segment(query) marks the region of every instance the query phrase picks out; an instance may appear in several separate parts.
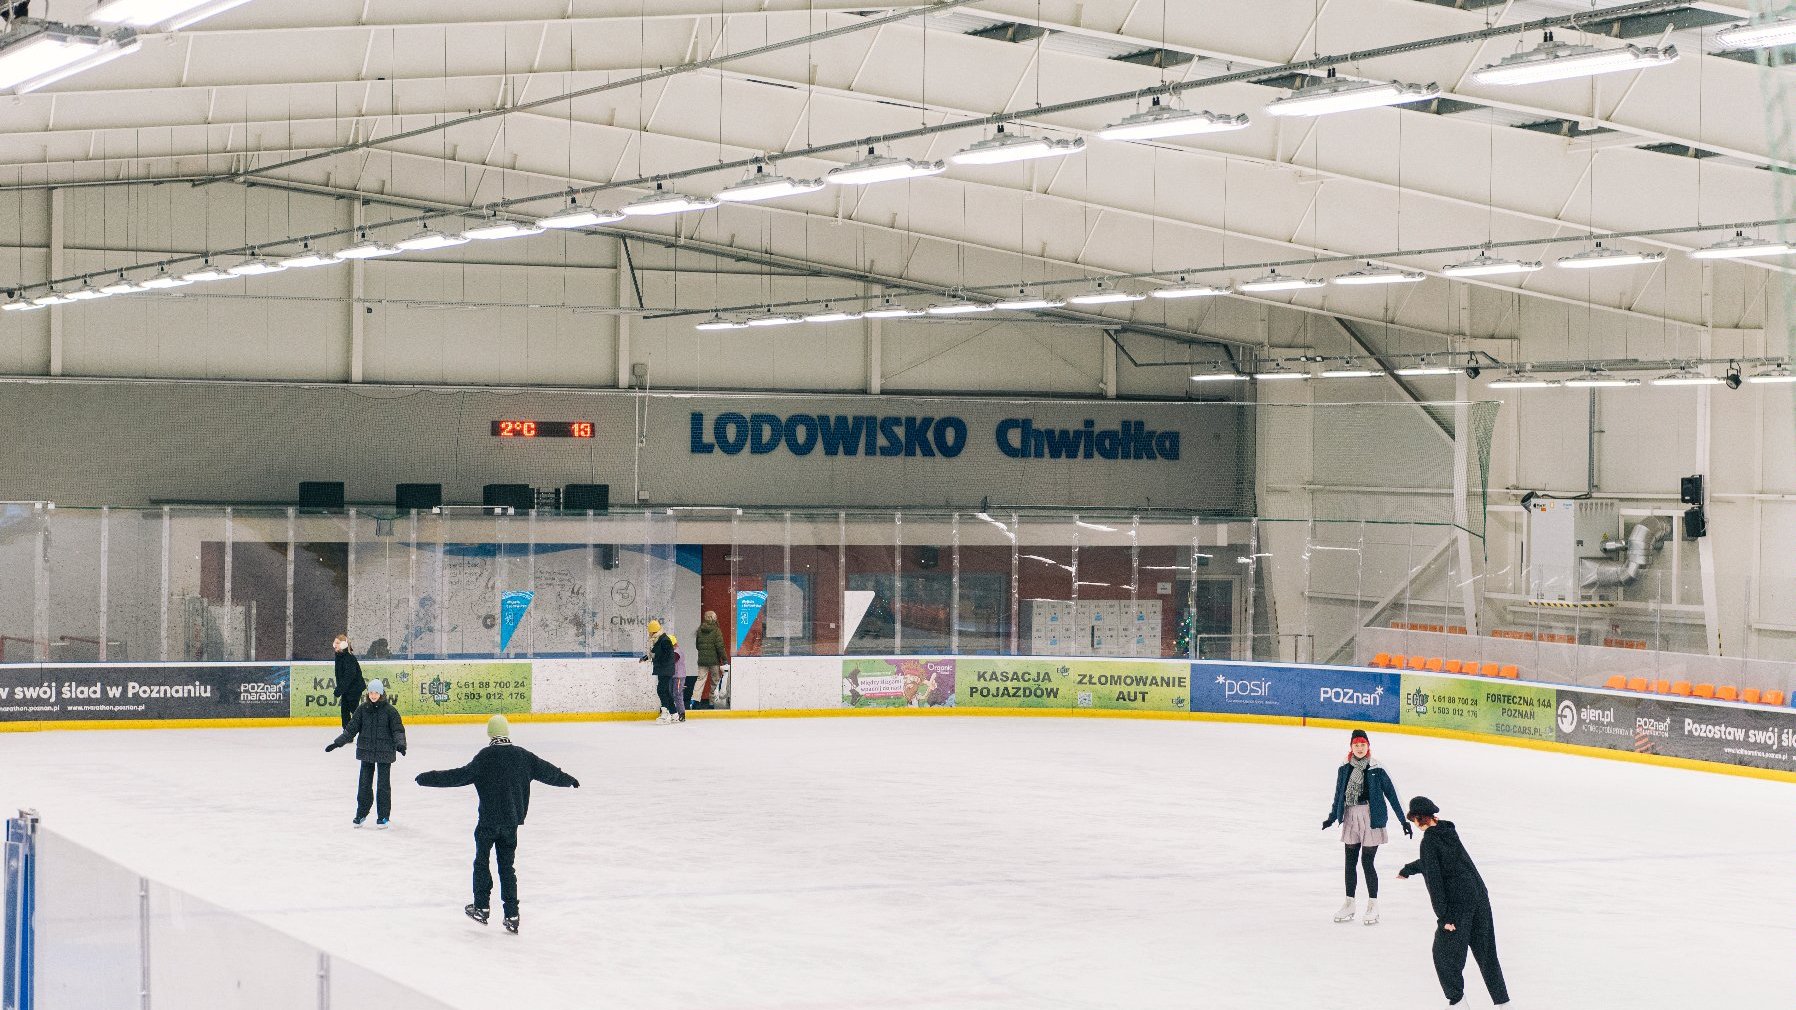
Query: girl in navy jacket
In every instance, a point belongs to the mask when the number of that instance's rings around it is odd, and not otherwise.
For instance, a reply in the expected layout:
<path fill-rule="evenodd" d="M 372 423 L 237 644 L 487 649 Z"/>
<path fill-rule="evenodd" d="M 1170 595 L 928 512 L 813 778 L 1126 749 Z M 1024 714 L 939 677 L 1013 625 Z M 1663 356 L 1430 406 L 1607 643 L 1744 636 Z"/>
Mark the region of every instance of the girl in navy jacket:
<path fill-rule="evenodd" d="M 1355 918 L 1358 869 L 1363 868 L 1367 884 L 1368 900 L 1361 922 L 1369 926 L 1380 921 L 1377 906 L 1379 882 L 1375 867 L 1377 848 L 1387 841 L 1386 827 L 1390 814 L 1394 814 L 1406 837 L 1413 837 L 1413 830 L 1404 816 L 1402 804 L 1386 770 L 1371 758 L 1369 740 L 1364 730 L 1354 729 L 1350 738 L 1350 751 L 1337 773 L 1331 809 L 1322 826 L 1325 831 L 1339 821 L 1342 825 L 1342 840 L 1345 852 L 1345 902 L 1333 919 L 1340 924 Z"/>

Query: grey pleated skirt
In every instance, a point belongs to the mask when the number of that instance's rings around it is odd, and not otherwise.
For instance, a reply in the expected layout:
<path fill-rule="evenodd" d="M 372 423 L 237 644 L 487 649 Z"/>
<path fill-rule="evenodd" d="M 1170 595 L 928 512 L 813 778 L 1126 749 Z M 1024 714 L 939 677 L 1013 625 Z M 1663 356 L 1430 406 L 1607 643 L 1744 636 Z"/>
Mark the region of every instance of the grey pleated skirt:
<path fill-rule="evenodd" d="M 1362 803 L 1347 807 L 1342 822 L 1342 845 L 1382 846 L 1388 842 L 1385 828 L 1372 828 L 1370 824 L 1369 804 Z"/>

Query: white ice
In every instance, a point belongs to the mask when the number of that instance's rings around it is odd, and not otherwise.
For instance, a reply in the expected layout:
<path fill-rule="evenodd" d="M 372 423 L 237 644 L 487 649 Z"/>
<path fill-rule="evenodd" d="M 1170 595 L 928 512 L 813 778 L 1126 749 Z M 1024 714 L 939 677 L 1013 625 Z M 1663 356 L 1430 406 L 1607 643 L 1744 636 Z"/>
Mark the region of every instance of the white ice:
<path fill-rule="evenodd" d="M 485 739 L 479 725 L 415 727 L 398 769 L 393 830 L 351 830 L 355 766 L 346 751 L 323 754 L 328 729 L 0 733 L 0 802 L 38 807 L 46 826 L 150 876 L 246 914 L 458 1007 L 512 1010 L 736 1010 L 1440 1007 L 1428 953 L 1433 921 L 1422 882 L 1395 879 L 1417 846 L 1396 833 L 1381 858 L 1383 924 L 1333 924 L 1342 889 L 1338 829 L 1320 831 L 1345 731 L 1202 723 L 1087 719 L 877 718 L 514 725 L 516 740 L 582 779 L 580 791 L 536 787 L 519 854 L 524 926 L 519 938 L 465 920 L 475 793 L 415 787 L 416 772 L 462 764 Z M 1516 1007 L 1639 1010 L 1787 1005 L 1796 990 L 1796 790 L 1787 784 L 1373 730 L 1374 749 L 1403 795 L 1428 794 L 1457 825 L 1492 890 L 1500 948 Z M 1475 967 L 1468 965 L 1468 1006 L 1489 1006 Z"/>

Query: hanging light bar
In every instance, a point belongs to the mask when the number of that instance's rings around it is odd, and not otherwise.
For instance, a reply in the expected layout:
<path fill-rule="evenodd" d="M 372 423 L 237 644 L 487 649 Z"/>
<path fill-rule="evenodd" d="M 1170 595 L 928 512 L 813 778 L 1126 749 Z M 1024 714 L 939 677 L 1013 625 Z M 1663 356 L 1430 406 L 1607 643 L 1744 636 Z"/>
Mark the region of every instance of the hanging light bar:
<path fill-rule="evenodd" d="M 1309 372 L 1293 370 L 1281 362 L 1268 369 L 1263 369 L 1255 372 L 1252 377 L 1257 381 L 1273 381 L 1303 379 L 1310 378 Z"/>
<path fill-rule="evenodd" d="M 281 265 L 291 268 L 308 268 L 333 264 L 343 262 L 332 255 L 324 254 L 314 251 L 311 244 L 306 242 L 299 253 L 279 260 Z"/>
<path fill-rule="evenodd" d="M 569 206 L 561 212 L 538 219 L 535 223 L 539 229 L 575 229 L 612 223 L 622 220 L 624 215 L 614 210 L 600 210 L 593 207 L 583 206 L 570 200 Z"/>
<path fill-rule="evenodd" d="M 190 272 L 181 275 L 182 279 L 191 282 L 206 282 L 230 279 L 232 274 L 222 269 L 214 266 L 209 259 L 205 259 L 200 267 Z"/>
<path fill-rule="evenodd" d="M 1796 18 L 1779 18 L 1774 20 L 1762 20 L 1734 25 L 1716 32 L 1715 41 L 1725 50 L 1774 48 L 1796 43 Z"/>
<path fill-rule="evenodd" d="M 1493 257 L 1487 248 L 1472 259 L 1449 265 L 1443 268 L 1442 274 L 1451 277 L 1478 277 L 1526 273 L 1541 269 L 1544 264 L 1540 261 L 1522 261 Z"/>
<path fill-rule="evenodd" d="M 765 171 L 765 166 L 757 165 L 750 176 L 717 192 L 715 199 L 724 202 L 756 202 L 806 194 L 822 190 L 825 184 L 821 179 L 792 179 L 776 173 L 770 174 Z"/>
<path fill-rule="evenodd" d="M 1324 81 L 1294 90 L 1268 104 L 1265 111 L 1273 116 L 1314 116 L 1410 103 L 1438 97 L 1441 92 L 1437 84 L 1417 85 L 1398 82 L 1354 81 L 1337 78 L 1335 68 L 1330 68 Z"/>
<path fill-rule="evenodd" d="M 1413 364 L 1400 367 L 1393 370 L 1394 375 L 1409 377 L 1422 376 L 1433 376 L 1453 374 L 1457 369 L 1452 366 L 1436 362 L 1430 357 L 1425 355 Z"/>
<path fill-rule="evenodd" d="M 108 294 L 114 295 L 135 293 L 145 290 L 142 286 L 129 280 L 122 271 L 118 279 L 100 289 Z"/>
<path fill-rule="evenodd" d="M 230 267 L 227 272 L 234 276 L 257 276 L 281 272 L 289 268 L 273 260 L 256 256 L 251 258 Z"/>
<path fill-rule="evenodd" d="M 791 314 L 776 314 L 770 313 L 761 315 L 748 317 L 745 321 L 747 326 L 757 328 L 782 326 L 794 324 L 801 322 L 801 317 Z"/>
<path fill-rule="evenodd" d="M 1215 371 L 1190 375 L 1190 381 L 1199 382 L 1221 382 L 1244 381 L 1250 377 L 1245 374 L 1234 371 Z"/>
<path fill-rule="evenodd" d="M 1656 386 L 1688 386 L 1717 385 L 1722 383 L 1723 379 L 1701 372 L 1688 364 L 1665 375 L 1652 379 L 1650 384 Z"/>
<path fill-rule="evenodd" d="M 361 242 L 337 251 L 334 255 L 341 260 L 368 259 L 393 255 L 404 251 L 395 246 L 368 239 L 364 233 Z"/>
<path fill-rule="evenodd" d="M 880 304 L 874 308 L 863 312 L 863 317 L 877 319 L 914 317 L 924 315 L 926 310 L 909 308 L 894 301 L 889 297 L 882 300 Z"/>
<path fill-rule="evenodd" d="M 469 243 L 473 240 L 465 234 L 444 232 L 433 230 L 427 225 L 418 232 L 396 243 L 397 248 L 408 251 L 426 251 L 457 246 Z"/>
<path fill-rule="evenodd" d="M 121 24 L 136 28 L 162 27 L 165 31 L 176 31 L 244 4 L 249 0 L 111 0 L 100 5 L 91 16 L 92 21 L 110 24 Z"/>
<path fill-rule="evenodd" d="M 135 51 L 141 46 L 135 32 L 128 28 L 105 31 L 85 25 L 74 26 L 27 18 L 11 20 L 6 30 L 0 32 L 0 89 L 25 94 Z"/>
<path fill-rule="evenodd" d="M 1786 255 L 1796 251 L 1796 247 L 1782 241 L 1747 238 L 1742 231 L 1737 231 L 1735 237 L 1690 252 L 1688 256 L 1698 259 L 1737 259 L 1764 256 Z"/>
<path fill-rule="evenodd" d="M 994 136 L 980 140 L 951 156 L 951 160 L 958 165 L 989 165 L 1068 155 L 1084 151 L 1085 143 L 1082 138 L 1060 140 L 1007 133 L 1000 123 Z"/>
<path fill-rule="evenodd" d="M 1557 265 L 1564 268 L 1583 269 L 1635 265 L 1660 262 L 1665 258 L 1664 253 L 1641 253 L 1605 248 L 1601 241 L 1596 241 L 1592 249 L 1557 259 Z"/>
<path fill-rule="evenodd" d="M 1325 285 L 1325 281 L 1279 274 L 1274 267 L 1266 274 L 1237 285 L 1238 291 L 1256 293 L 1319 288 Z"/>
<path fill-rule="evenodd" d="M 1781 363 L 1770 369 L 1759 372 L 1746 378 L 1747 382 L 1757 384 L 1788 383 L 1796 383 L 1796 372 L 1792 372 L 1786 365 Z"/>
<path fill-rule="evenodd" d="M 1200 112 L 1164 106 L 1160 98 L 1155 96 L 1149 109 L 1130 115 L 1098 132 L 1099 137 L 1106 140 L 1143 140 L 1240 130 L 1250 125 L 1249 116 L 1242 114 L 1233 116 L 1205 111 Z"/>
<path fill-rule="evenodd" d="M 1230 293 L 1227 288 L 1203 284 L 1190 283 L 1185 275 L 1181 275 L 1174 286 L 1155 289 L 1149 293 L 1154 298 L 1172 300 L 1225 295 Z"/>
<path fill-rule="evenodd" d="M 995 303 L 994 308 L 1003 311 L 1021 311 L 1057 308 L 1066 305 L 1065 300 L 1039 295 L 1030 295 L 1026 287 L 1019 287 L 1015 296 Z"/>
<path fill-rule="evenodd" d="M 1369 263 L 1364 268 L 1333 277 L 1332 282 L 1336 284 L 1353 286 L 1398 284 L 1419 282 L 1424 279 L 1424 273 L 1417 271 L 1405 271 L 1392 268 L 1379 267 Z"/>
<path fill-rule="evenodd" d="M 919 161 L 877 155 L 871 147 L 866 157 L 831 170 L 825 175 L 825 181 L 830 184 L 863 185 L 937 175 L 947 169 L 943 161 Z"/>
<path fill-rule="evenodd" d="M 1532 49 L 1511 54 L 1474 72 L 1471 77 L 1479 84 L 1503 86 L 1522 85 L 1593 76 L 1608 73 L 1647 69 L 1676 62 L 1680 57 L 1674 45 L 1662 49 L 1629 45 L 1616 49 L 1604 49 L 1590 45 L 1578 45 L 1556 42 L 1550 30 L 1539 45 Z"/>
<path fill-rule="evenodd" d="M 827 323 L 856 320 L 862 317 L 861 313 L 852 311 L 838 310 L 830 303 L 825 303 L 819 311 L 804 316 L 803 320 L 808 323 Z"/>
<path fill-rule="evenodd" d="M 1322 378 L 1361 378 L 1380 377 L 1385 374 L 1382 370 L 1363 367 L 1354 363 L 1349 359 L 1341 359 L 1341 366 L 1331 369 L 1325 369 L 1319 373 Z"/>
<path fill-rule="evenodd" d="M 0 311 L 29 311 L 40 307 L 30 300 L 15 292 L 4 304 L 0 304 Z"/>
<path fill-rule="evenodd" d="M 461 234 L 472 240 L 489 241 L 531 236 L 542 233 L 545 229 L 538 224 L 528 224 L 495 218 L 491 218 L 485 223 L 468 229 Z"/>
<path fill-rule="evenodd" d="M 101 290 L 90 285 L 72 291 L 66 296 L 69 301 L 82 301 L 99 299 L 110 297 L 110 293 Z"/>
<path fill-rule="evenodd" d="M 1532 371 L 1532 365 L 1517 369 L 1513 369 L 1507 374 L 1487 383 L 1488 388 L 1507 389 L 1547 388 L 1555 384 L 1551 381 L 1535 375 Z"/>
<path fill-rule="evenodd" d="M 715 315 L 696 325 L 695 329 L 701 331 L 715 331 L 745 328 L 747 324 L 742 322 L 725 318 L 719 314 Z"/>
<path fill-rule="evenodd" d="M 990 304 L 964 300 L 931 305 L 925 310 L 929 315 L 944 316 L 950 316 L 985 313 L 994 311 L 994 307 Z"/>
<path fill-rule="evenodd" d="M 1594 367 L 1579 375 L 1563 380 L 1563 385 L 1572 388 L 1617 388 L 1640 385 L 1639 380 L 1619 377 L 1600 367 Z"/>
<path fill-rule="evenodd" d="M 626 216 L 660 216 L 711 209 L 718 206 L 718 201 L 708 198 L 696 197 L 676 191 L 666 190 L 663 184 L 657 183 L 653 192 L 623 205 L 619 210 Z"/>
<path fill-rule="evenodd" d="M 1135 302 L 1144 300 L 1147 296 L 1110 287 L 1101 281 L 1097 281 L 1087 292 L 1071 296 L 1067 301 L 1077 305 L 1093 305 Z"/>
<path fill-rule="evenodd" d="M 147 290 L 154 290 L 165 289 L 188 285 L 195 282 L 171 274 L 164 268 L 155 275 L 141 282 L 140 286 Z"/>

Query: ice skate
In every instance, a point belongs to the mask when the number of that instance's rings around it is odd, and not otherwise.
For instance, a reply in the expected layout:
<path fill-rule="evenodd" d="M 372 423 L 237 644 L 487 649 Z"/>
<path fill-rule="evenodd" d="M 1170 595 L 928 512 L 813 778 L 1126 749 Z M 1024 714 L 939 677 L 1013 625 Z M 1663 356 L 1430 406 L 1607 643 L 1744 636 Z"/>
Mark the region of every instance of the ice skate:
<path fill-rule="evenodd" d="M 655 721 L 658 724 L 665 724 L 673 721 L 671 713 L 665 709 L 661 709 L 659 715 Z"/>
<path fill-rule="evenodd" d="M 490 911 L 486 908 L 479 907 L 473 904 L 469 904 L 464 907 L 464 913 L 471 919 L 482 925 L 488 924 L 490 917 Z"/>
<path fill-rule="evenodd" d="M 352 822 L 352 827 L 359 828 L 363 826 L 365 819 L 365 815 L 355 817 Z"/>
<path fill-rule="evenodd" d="M 1378 905 L 1376 899 L 1369 900 L 1361 917 L 1362 924 L 1366 926 L 1376 925 L 1379 921 Z"/>
<path fill-rule="evenodd" d="M 514 935 L 518 934 L 520 922 L 519 917 L 515 916 L 511 916 L 503 918 L 503 923 L 506 930 L 510 933 Z"/>
<path fill-rule="evenodd" d="M 1333 917 L 1333 921 L 1337 923 L 1343 923 L 1348 922 L 1354 919 L 1356 912 L 1354 899 L 1349 897 Z"/>
<path fill-rule="evenodd" d="M 376 825 L 377 829 L 383 830 L 389 827 L 389 818 L 378 818 Z"/>

